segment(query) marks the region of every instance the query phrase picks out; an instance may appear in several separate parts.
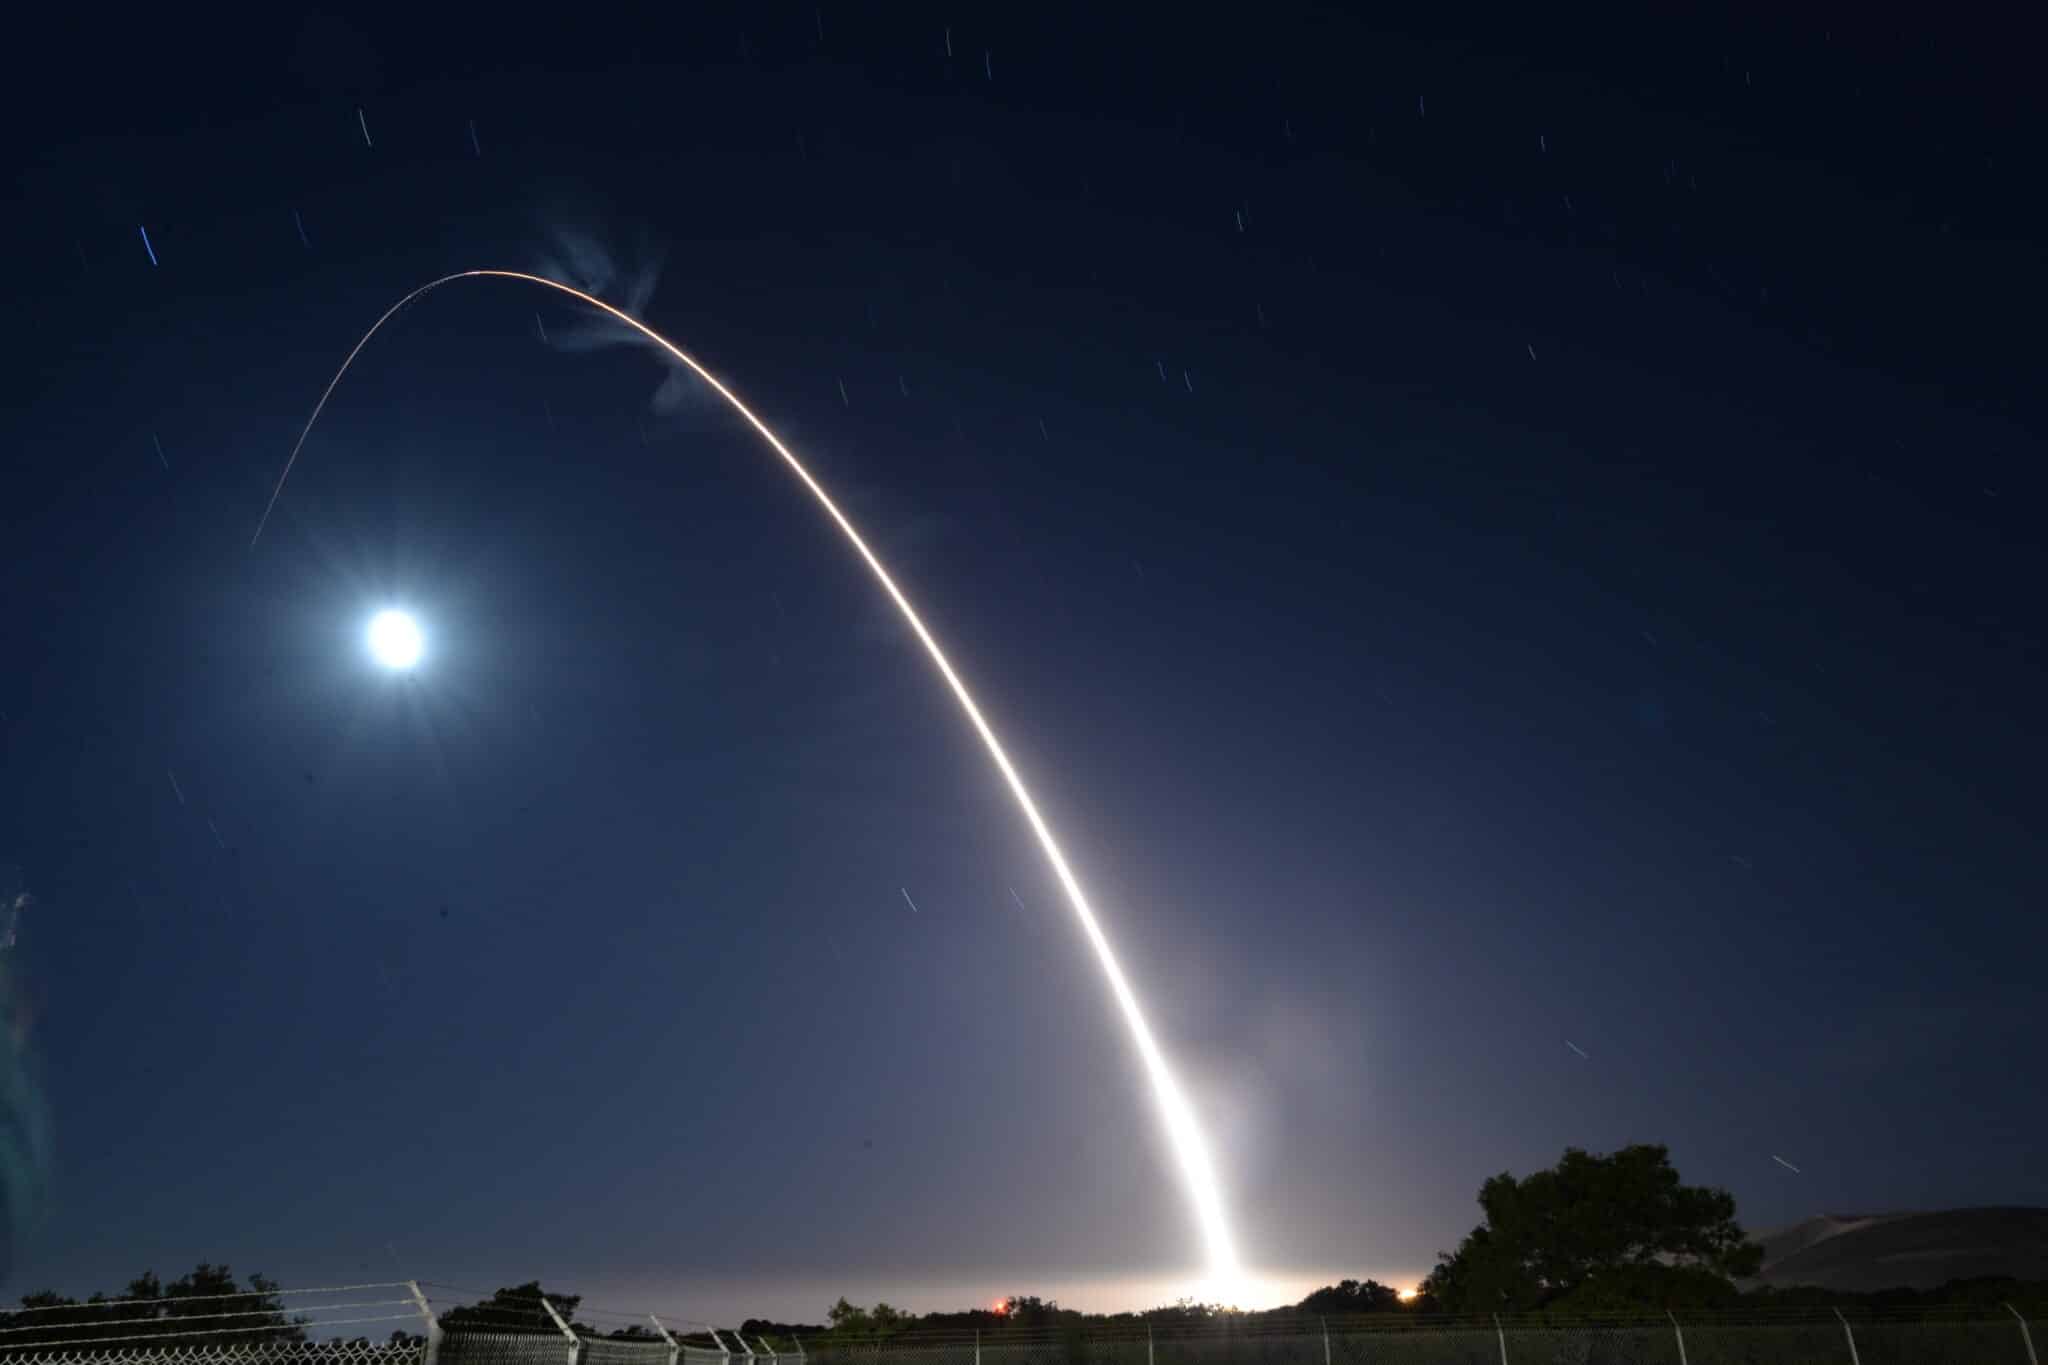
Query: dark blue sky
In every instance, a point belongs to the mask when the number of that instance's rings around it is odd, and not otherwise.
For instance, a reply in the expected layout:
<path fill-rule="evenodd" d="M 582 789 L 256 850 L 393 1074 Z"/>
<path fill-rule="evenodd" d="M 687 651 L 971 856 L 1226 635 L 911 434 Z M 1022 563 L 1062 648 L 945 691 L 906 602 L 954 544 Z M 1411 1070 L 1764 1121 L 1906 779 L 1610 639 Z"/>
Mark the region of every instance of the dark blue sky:
<path fill-rule="evenodd" d="M 1728 1186 L 1753 1228 L 1827 1211 L 2043 1201 L 2042 961 L 2039 303 L 2024 135 L 2039 97 L 1987 34 L 1876 37 L 1841 23 L 1445 21 L 1434 32 L 1307 14 L 1101 18 L 782 7 L 619 21 L 538 37 L 276 14 L 228 31 L 49 29 L 47 86 L 25 86 L 14 203 L 0 851 L 36 898 L 6 959 L 15 1134 L 7 1289 L 91 1290 L 210 1257 L 302 1284 L 373 1270 L 487 1286 L 540 1276 L 598 1300 L 813 1318 L 840 1292 L 928 1308 L 1020 1289 L 1108 1307 L 1167 1297 L 1198 1243 L 1135 1059 L 1083 942 L 1002 787 L 910 636 L 792 480 L 699 390 L 654 410 L 662 369 L 643 352 L 567 350 L 580 320 L 558 300 L 497 281 L 451 286 L 381 335 L 336 396 L 258 550 L 245 545 L 298 426 L 355 336 L 403 291 L 448 269 L 538 265 L 565 231 L 659 282 L 646 312 L 756 404 L 844 501 L 947 643 L 1063 837 L 1209 1130 L 1246 1261 L 1291 1288 L 1348 1274 L 1412 1281 L 1473 1223 L 1482 1178 L 1633 1140 L 1666 1141 L 1686 1177 Z M 397 681 L 366 660 L 363 623 L 393 601 L 426 622 L 427 664 Z"/>

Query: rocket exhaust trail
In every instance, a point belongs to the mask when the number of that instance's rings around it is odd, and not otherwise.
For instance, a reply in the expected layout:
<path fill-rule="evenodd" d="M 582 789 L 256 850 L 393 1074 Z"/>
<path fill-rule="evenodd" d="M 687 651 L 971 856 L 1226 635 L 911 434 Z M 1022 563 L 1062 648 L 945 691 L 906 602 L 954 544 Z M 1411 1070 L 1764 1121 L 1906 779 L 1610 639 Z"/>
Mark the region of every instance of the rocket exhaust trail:
<path fill-rule="evenodd" d="M 813 475 L 762 420 L 710 371 L 664 336 L 622 310 L 576 288 L 544 276 L 511 270 L 479 269 L 452 273 L 416 288 L 389 308 L 356 343 L 318 401 L 289 457 L 249 544 L 253 550 L 314 425 L 356 357 L 383 325 L 414 300 L 443 285 L 467 278 L 510 279 L 554 290 L 597 309 L 648 339 L 707 384 L 760 435 L 833 521 L 902 615 L 974 728 L 1036 838 L 1096 956 L 1142 1060 L 1204 1242 L 1212 1286 L 1223 1295 L 1232 1292 L 1239 1277 L 1237 1255 L 1204 1136 L 1085 895 L 1051 831 L 988 721 L 920 616 L 856 528 Z"/>

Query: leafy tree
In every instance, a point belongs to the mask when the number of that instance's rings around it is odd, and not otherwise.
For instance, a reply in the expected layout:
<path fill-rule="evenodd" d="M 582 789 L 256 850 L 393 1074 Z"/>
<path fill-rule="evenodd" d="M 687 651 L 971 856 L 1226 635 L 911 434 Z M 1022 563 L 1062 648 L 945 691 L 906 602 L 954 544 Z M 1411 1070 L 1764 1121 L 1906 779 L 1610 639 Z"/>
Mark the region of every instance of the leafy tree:
<path fill-rule="evenodd" d="M 305 1340 L 305 1319 L 289 1318 L 277 1297 L 281 1285 L 257 1273 L 249 1276 L 248 1291 L 243 1291 L 226 1265 L 202 1263 L 191 1272 L 157 1291 L 161 1301 L 160 1317 L 165 1331 L 186 1332 L 211 1328 L 218 1334 L 187 1340 L 186 1345 L 251 1344 Z M 129 1298 L 142 1298 L 157 1285 L 153 1272 L 129 1285 Z"/>
<path fill-rule="evenodd" d="M 538 1280 L 499 1289 L 480 1303 L 450 1309 L 440 1314 L 439 1321 L 443 1329 L 559 1335 L 559 1330 L 543 1305 L 544 1299 L 578 1335 L 602 1335 L 573 1317 L 582 1296 L 543 1291 Z"/>
<path fill-rule="evenodd" d="M 1556 1304 L 1565 1307 L 1695 1307 L 1734 1293 L 1730 1279 L 1755 1274 L 1763 1255 L 1736 1223 L 1733 1197 L 1718 1189 L 1682 1185 L 1663 1145 L 1637 1144 L 1602 1157 L 1569 1147 L 1556 1167 L 1521 1178 L 1505 1172 L 1484 1182 L 1478 1198 L 1486 1219 L 1451 1254 L 1443 1254 L 1423 1287 L 1429 1299 L 1452 1312 L 1526 1311 Z"/>
<path fill-rule="evenodd" d="M 859 1335 L 871 1332 L 873 1325 L 866 1310 L 841 1296 L 828 1311 L 828 1321 L 832 1332 L 844 1335 Z"/>
<path fill-rule="evenodd" d="M 789 1344 L 798 1340 L 816 1338 L 824 1334 L 827 1329 L 817 1324 L 791 1323 L 753 1318 L 741 1322 L 740 1330 L 751 1341 L 765 1338 L 779 1350 L 787 1349 Z"/>
<path fill-rule="evenodd" d="M 1232 1322 L 1244 1315 L 1239 1310 L 1225 1305 L 1202 1302 L 1190 1297 L 1181 1297 L 1174 1304 L 1152 1308 L 1136 1314 L 1105 1318 L 1101 1315 L 1082 1315 L 1071 1310 L 1055 1310 L 1065 1323 L 1092 1325 L 1127 1318 L 1134 1323 L 1142 1323 L 1155 1326 L 1189 1326 L 1221 1321 Z"/>
<path fill-rule="evenodd" d="M 67 1343 L 120 1334 L 110 1326 L 110 1310 L 101 1306 L 105 1300 L 104 1294 L 96 1294 L 84 1303 L 48 1290 L 22 1295 L 22 1312 L 0 1313 L 0 1328 L 8 1329 L 12 1336 L 39 1343 Z"/>
<path fill-rule="evenodd" d="M 1650 1264 L 1622 1266 L 1592 1279 L 1548 1303 L 1545 1307 L 1567 1314 L 1595 1314 L 1652 1308 L 1668 1311 L 1721 1309 L 1739 1305 L 1742 1295 L 1725 1276 L 1700 1266 Z"/>
<path fill-rule="evenodd" d="M 897 1309 L 886 1302 L 879 1302 L 867 1310 L 852 1304 L 842 1296 L 828 1312 L 832 1333 L 844 1336 L 871 1336 L 890 1335 L 906 1329 L 916 1322 L 915 1316 Z"/>
<path fill-rule="evenodd" d="M 18 1329 L 22 1340 L 43 1345 L 110 1338 L 166 1338 L 165 1347 L 239 1346 L 304 1340 L 306 1319 L 289 1316 L 277 1298 L 279 1286 L 261 1275 L 251 1275 L 245 1291 L 226 1265 L 203 1264 L 166 1287 L 154 1272 L 144 1272 L 116 1300 L 98 1292 L 82 1303 L 47 1290 L 23 1296 L 23 1312 L 0 1314 L 0 1326 Z"/>
<path fill-rule="evenodd" d="M 1298 1304 L 1299 1312 L 1321 1316 L 1348 1315 L 1402 1310 L 1404 1306 L 1397 1290 L 1372 1280 L 1361 1281 L 1346 1279 L 1333 1286 L 1326 1286 L 1311 1293 Z"/>
<path fill-rule="evenodd" d="M 1077 1319 L 1081 1316 L 1072 1310 L 1062 1310 L 1055 1300 L 1048 1300 L 1036 1295 L 1020 1294 L 1010 1296 L 1004 1300 L 1005 1306 L 1004 1321 L 1014 1327 L 1038 1327 L 1054 1325 L 1069 1319 Z"/>

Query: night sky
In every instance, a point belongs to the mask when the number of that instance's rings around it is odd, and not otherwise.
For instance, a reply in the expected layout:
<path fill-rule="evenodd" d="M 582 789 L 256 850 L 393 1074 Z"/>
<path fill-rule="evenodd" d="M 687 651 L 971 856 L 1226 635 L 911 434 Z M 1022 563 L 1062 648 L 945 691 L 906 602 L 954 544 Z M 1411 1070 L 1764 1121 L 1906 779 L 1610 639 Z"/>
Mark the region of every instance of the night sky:
<path fill-rule="evenodd" d="M 1410 1284 L 1475 1222 L 1482 1179 L 1637 1140 L 1665 1142 L 1686 1178 L 1726 1186 L 1755 1230 L 1823 1212 L 2047 1202 L 2044 1004 L 2041 303 L 2034 57 L 1992 32 L 1873 33 L 1844 9 L 1769 22 L 1229 11 L 1225 15 L 782 5 L 482 21 L 270 13 L 239 26 L 85 15 L 22 31 L 11 127 L 0 854 L 34 898 L 6 952 L 8 1292 L 107 1288 L 210 1258 L 297 1284 L 411 1276 L 485 1287 L 535 1278 L 605 1303 L 816 1319 L 839 1293 L 929 1309 L 1025 1291 L 1110 1309 L 1171 1300 L 1199 1266 L 1199 1240 L 1133 1050 L 1084 941 L 1001 782 L 908 631 L 789 473 L 707 395 L 536 288 L 465 280 L 381 333 L 337 393 L 255 551 L 248 538 L 309 409 L 360 332 L 407 289 L 452 269 L 563 263 L 673 336 L 753 402 L 846 505 L 947 645 L 1054 823 L 1209 1131 L 1245 1262 L 1282 1298 L 1347 1274 Z M 364 623 L 392 603 L 423 621 L 428 655 L 408 676 L 368 659 Z"/>

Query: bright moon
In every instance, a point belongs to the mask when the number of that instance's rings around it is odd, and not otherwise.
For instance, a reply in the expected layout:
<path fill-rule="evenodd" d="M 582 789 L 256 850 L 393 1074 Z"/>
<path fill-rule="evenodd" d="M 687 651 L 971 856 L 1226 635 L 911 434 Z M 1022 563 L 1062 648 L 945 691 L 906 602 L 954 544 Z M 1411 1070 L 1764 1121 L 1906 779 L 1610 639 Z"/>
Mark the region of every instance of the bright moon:
<path fill-rule="evenodd" d="M 408 614 L 395 610 L 387 610 L 375 615 L 368 629 L 368 642 L 372 653 L 383 666 L 396 670 L 409 669 L 419 660 L 422 650 L 422 637 L 417 622 Z"/>

